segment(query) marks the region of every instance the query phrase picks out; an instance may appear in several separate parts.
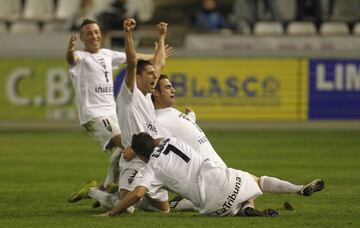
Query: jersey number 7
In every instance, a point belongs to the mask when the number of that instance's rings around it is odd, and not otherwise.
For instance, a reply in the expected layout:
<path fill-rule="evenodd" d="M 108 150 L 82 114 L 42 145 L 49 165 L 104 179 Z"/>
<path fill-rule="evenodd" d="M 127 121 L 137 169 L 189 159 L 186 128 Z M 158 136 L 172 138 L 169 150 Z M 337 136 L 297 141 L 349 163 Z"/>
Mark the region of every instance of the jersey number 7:
<path fill-rule="evenodd" d="M 168 145 L 164 151 L 165 152 L 163 152 L 166 156 L 170 151 L 176 154 L 177 155 L 187 163 L 190 161 L 190 158 L 177 148 L 174 146 L 170 144 L 168 144 Z"/>

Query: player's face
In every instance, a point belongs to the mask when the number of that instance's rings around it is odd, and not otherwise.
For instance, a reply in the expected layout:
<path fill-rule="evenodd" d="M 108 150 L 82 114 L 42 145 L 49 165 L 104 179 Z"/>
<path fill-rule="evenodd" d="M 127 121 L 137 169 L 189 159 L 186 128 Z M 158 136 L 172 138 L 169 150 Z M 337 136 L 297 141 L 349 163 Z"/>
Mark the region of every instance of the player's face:
<path fill-rule="evenodd" d="M 151 93 L 154 91 L 155 85 L 156 76 L 154 67 L 152 65 L 148 65 L 144 67 L 146 68 L 141 72 L 141 75 L 137 75 L 137 85 L 140 91 L 145 94 L 150 93 Z"/>
<path fill-rule="evenodd" d="M 85 50 L 91 53 L 96 53 L 99 51 L 101 43 L 101 33 L 100 29 L 98 25 L 94 23 L 90 24 L 88 24 L 81 28 L 81 40 L 83 41 L 85 48 Z"/>
<path fill-rule="evenodd" d="M 157 100 L 158 104 L 162 106 L 163 107 L 170 107 L 174 105 L 175 101 L 175 90 L 169 80 L 165 78 L 160 81 L 159 80 L 160 92 L 158 90 L 155 95 L 155 99 Z"/>

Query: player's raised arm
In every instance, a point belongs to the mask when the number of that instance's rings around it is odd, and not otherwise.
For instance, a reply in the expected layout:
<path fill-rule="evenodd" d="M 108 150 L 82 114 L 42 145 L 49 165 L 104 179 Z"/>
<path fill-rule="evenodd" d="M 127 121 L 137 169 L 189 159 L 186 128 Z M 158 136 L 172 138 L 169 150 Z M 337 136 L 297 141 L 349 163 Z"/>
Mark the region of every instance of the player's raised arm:
<path fill-rule="evenodd" d="M 131 91 L 133 91 L 135 85 L 136 75 L 136 66 L 137 64 L 136 53 L 132 34 L 134 29 L 136 25 L 136 21 L 133 18 L 124 20 L 123 26 L 125 43 L 125 50 L 127 61 L 127 69 L 124 81 L 125 81 L 126 85 L 129 89 Z"/>
<path fill-rule="evenodd" d="M 155 73 L 158 79 L 162 69 L 164 68 L 165 64 L 166 57 L 165 46 L 165 40 L 167 29 L 167 23 L 163 22 L 160 22 L 157 26 L 157 28 L 159 32 L 159 37 L 158 39 L 156 51 L 155 50 L 154 63 Z M 155 82 L 156 85 L 157 81 L 157 79 Z"/>
<path fill-rule="evenodd" d="M 68 64 L 71 65 L 72 65 L 76 64 L 79 59 L 78 58 L 74 53 L 76 44 L 76 40 L 77 38 L 75 34 L 72 34 L 70 39 L 69 42 L 66 54 L 66 59 Z"/>

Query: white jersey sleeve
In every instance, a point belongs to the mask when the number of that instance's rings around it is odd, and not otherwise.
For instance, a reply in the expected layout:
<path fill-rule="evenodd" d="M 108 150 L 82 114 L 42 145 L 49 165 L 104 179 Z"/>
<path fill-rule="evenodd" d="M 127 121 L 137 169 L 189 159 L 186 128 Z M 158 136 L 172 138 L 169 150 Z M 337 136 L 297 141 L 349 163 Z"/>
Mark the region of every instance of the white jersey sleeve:
<path fill-rule="evenodd" d="M 69 67 L 69 71 L 71 76 L 75 77 L 79 76 L 80 66 L 80 64 L 83 60 L 84 56 L 82 51 L 76 50 L 74 53 L 74 55 L 80 60 L 73 65 L 70 65 Z"/>
<path fill-rule="evenodd" d="M 128 105 L 130 104 L 132 100 L 133 94 L 127 86 L 125 82 L 126 81 L 124 81 L 121 86 L 120 91 L 118 95 L 117 100 L 118 105 L 121 105 L 122 109 L 124 105 Z M 135 81 L 134 88 L 136 88 L 136 83 Z"/>
<path fill-rule="evenodd" d="M 107 49 L 101 49 L 106 52 L 107 52 L 108 55 L 111 56 L 112 60 L 112 69 L 117 69 L 119 66 L 120 65 L 125 63 L 126 61 L 126 54 L 123 52 L 114 51 Z"/>

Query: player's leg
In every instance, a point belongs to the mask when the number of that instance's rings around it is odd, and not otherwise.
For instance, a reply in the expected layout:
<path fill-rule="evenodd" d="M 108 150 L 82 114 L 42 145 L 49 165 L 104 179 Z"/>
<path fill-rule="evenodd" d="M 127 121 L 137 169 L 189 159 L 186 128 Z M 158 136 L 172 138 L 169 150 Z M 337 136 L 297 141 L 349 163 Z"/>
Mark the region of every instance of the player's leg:
<path fill-rule="evenodd" d="M 121 147 L 122 149 L 120 130 L 117 120 L 115 116 L 111 117 L 105 117 L 97 118 L 93 120 L 92 128 L 94 129 L 93 133 L 95 137 L 100 143 L 104 151 L 112 151 L 113 148 L 117 148 L 112 154 L 110 158 L 108 170 L 104 183 L 99 186 L 100 191 L 101 190 L 109 193 L 113 193 L 116 188 L 117 191 L 117 186 L 114 185 L 114 183 L 117 184 L 119 176 L 119 162 L 121 154 Z M 100 206 L 100 202 L 95 202 L 91 207 L 96 208 Z"/>
<path fill-rule="evenodd" d="M 196 210 L 196 208 L 192 202 L 187 199 L 186 199 L 179 195 L 178 195 L 169 201 L 169 205 L 171 209 L 173 209 L 181 211 L 192 211 Z"/>
<path fill-rule="evenodd" d="M 272 193 L 295 193 L 300 195 L 309 196 L 313 193 L 319 191 L 320 191 L 324 188 L 324 184 L 323 180 L 319 179 L 314 180 L 308 184 L 304 185 L 298 185 L 273 177 L 265 176 L 257 177 L 253 176 L 259 185 L 259 186 L 263 192 Z"/>
<path fill-rule="evenodd" d="M 165 201 L 160 201 L 154 200 L 148 197 L 143 197 L 137 204 L 136 206 L 146 211 L 152 211 L 163 212 L 168 213 L 170 210 L 169 204 L 167 200 Z"/>
<path fill-rule="evenodd" d="M 95 140 L 99 142 L 101 146 L 104 151 L 111 151 L 114 147 L 123 148 L 121 141 L 120 128 L 118 124 L 117 117 L 115 116 L 108 117 L 99 117 L 92 120 L 85 124 L 84 126 L 90 135 L 92 135 L 95 139 Z M 119 163 L 121 151 L 122 150 L 118 149 L 111 155 L 108 172 L 103 186 L 105 190 L 111 182 L 117 183 L 119 174 Z"/>
<path fill-rule="evenodd" d="M 106 178 L 105 179 L 104 184 L 103 184 L 105 189 L 112 183 L 117 183 L 119 179 L 120 170 L 119 166 L 119 162 L 121 155 L 121 149 L 116 149 L 112 154 L 109 161 L 109 166 Z"/>
<path fill-rule="evenodd" d="M 90 188 L 88 191 L 88 196 L 100 203 L 100 205 L 108 209 L 112 209 L 115 206 L 118 199 L 118 194 L 111 194 L 101 190 L 97 188 Z"/>

